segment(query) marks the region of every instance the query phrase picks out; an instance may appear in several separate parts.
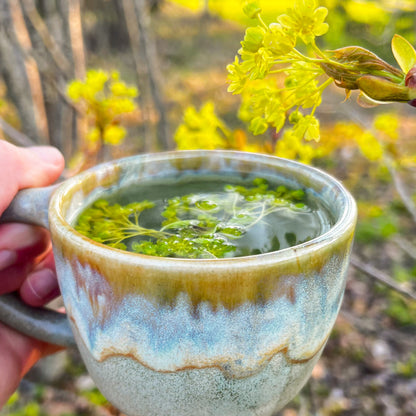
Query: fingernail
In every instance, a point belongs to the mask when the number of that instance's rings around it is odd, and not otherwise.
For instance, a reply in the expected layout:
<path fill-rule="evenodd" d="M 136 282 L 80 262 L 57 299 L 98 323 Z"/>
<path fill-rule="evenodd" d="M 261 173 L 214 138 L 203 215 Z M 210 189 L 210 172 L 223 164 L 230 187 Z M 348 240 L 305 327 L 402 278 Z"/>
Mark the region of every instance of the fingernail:
<path fill-rule="evenodd" d="M 27 278 L 27 282 L 30 288 L 36 297 L 43 300 L 48 300 L 54 296 L 57 296 L 59 293 L 59 289 L 55 275 L 50 269 L 44 269 L 33 272 Z"/>
<path fill-rule="evenodd" d="M 17 258 L 17 254 L 15 251 L 9 250 L 0 250 L 0 270 L 6 269 L 7 267 L 11 266 L 16 262 Z"/>
<path fill-rule="evenodd" d="M 41 146 L 37 147 L 32 147 L 30 148 L 33 153 L 35 153 L 38 158 L 45 163 L 51 165 L 57 166 L 61 166 L 63 157 L 59 150 L 53 147 L 45 146 Z"/>

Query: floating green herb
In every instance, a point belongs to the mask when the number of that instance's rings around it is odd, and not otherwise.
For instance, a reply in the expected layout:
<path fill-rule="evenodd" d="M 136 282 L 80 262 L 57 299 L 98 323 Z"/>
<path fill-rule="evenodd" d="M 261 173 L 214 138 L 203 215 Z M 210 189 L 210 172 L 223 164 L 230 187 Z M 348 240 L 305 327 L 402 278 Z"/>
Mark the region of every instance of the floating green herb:
<path fill-rule="evenodd" d="M 257 224 L 266 222 L 270 215 L 283 209 L 295 211 L 308 211 L 309 207 L 305 205 L 305 193 L 301 190 L 291 190 L 282 185 L 272 189 L 266 179 L 256 178 L 251 186 L 226 184 L 221 192 L 200 193 L 188 194 L 167 199 L 159 212 L 161 216 L 159 227 L 148 227 L 143 219 L 144 214 L 158 209 L 155 203 L 147 200 L 130 203 L 126 205 L 112 204 L 103 199 L 98 200 L 81 214 L 75 227 L 77 231 L 98 242 L 117 248 L 148 255 L 165 257 L 200 258 L 221 258 L 239 255 L 256 254 L 257 252 L 236 254 L 238 241 L 248 234 Z M 290 239 L 293 244 L 297 243 L 295 237 Z M 278 240 L 274 248 L 280 248 Z"/>

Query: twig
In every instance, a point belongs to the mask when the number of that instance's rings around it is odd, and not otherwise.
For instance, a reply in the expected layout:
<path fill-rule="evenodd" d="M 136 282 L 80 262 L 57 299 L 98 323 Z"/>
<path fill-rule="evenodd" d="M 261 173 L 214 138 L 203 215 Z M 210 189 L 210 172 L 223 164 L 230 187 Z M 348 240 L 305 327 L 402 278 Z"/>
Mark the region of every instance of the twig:
<path fill-rule="evenodd" d="M 353 255 L 351 258 L 351 264 L 356 268 L 366 274 L 366 275 L 375 279 L 379 282 L 409 299 L 416 301 L 416 294 L 406 289 L 400 285 L 384 272 L 377 269 L 373 266 L 365 263 Z"/>
<path fill-rule="evenodd" d="M 24 147 L 35 146 L 38 144 L 24 134 L 18 131 L 9 124 L 3 119 L 0 116 L 0 127 L 9 138 L 12 143 Z"/>
<path fill-rule="evenodd" d="M 406 240 L 398 236 L 396 236 L 391 240 L 395 243 L 407 254 L 411 257 L 416 260 L 416 248 L 413 244 Z"/>
<path fill-rule="evenodd" d="M 386 159 L 386 164 L 391 175 L 396 189 L 404 205 L 409 213 L 412 217 L 414 222 L 416 223 L 416 206 L 409 195 L 405 186 L 398 173 L 394 167 L 392 162 L 388 159 Z"/>

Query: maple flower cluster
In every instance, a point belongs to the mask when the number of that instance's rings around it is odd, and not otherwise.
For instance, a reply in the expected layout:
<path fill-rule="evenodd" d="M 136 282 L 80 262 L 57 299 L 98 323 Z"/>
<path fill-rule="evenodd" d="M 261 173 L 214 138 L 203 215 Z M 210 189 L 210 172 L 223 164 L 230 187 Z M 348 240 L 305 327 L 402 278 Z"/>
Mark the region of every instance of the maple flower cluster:
<path fill-rule="evenodd" d="M 79 80 L 74 80 L 68 85 L 67 92 L 69 97 L 73 102 L 82 106 L 87 116 L 91 117 L 93 121 L 93 126 L 89 131 L 87 135 L 88 142 L 95 143 L 101 141 L 106 144 L 115 145 L 120 144 L 126 135 L 126 130 L 119 123 L 120 116 L 133 111 L 136 107 L 134 99 L 138 94 L 137 88 L 126 85 L 121 79 L 117 70 L 110 73 L 100 70 L 95 70 L 91 69 L 87 73 L 85 81 Z"/>
<path fill-rule="evenodd" d="M 345 89 L 348 97 L 351 90 L 360 89 L 360 99 L 378 103 L 395 101 L 408 103 L 416 107 L 416 50 L 403 38 L 395 34 L 392 43 L 392 50 L 401 69 L 393 67 L 366 49 L 353 46 L 324 52 L 315 44 L 316 37 L 324 35 L 328 30 L 328 25 L 325 21 L 328 11 L 325 7 L 317 7 L 316 0 L 295 0 L 293 7 L 278 17 L 276 22 L 266 25 L 261 16 L 261 9 L 256 1 L 247 1 L 243 10 L 249 18 L 257 18 L 259 25 L 247 28 L 239 51 L 233 63 L 227 66 L 230 92 L 242 95 L 243 101 L 239 116 L 249 124 L 250 131 L 256 135 L 264 133 L 271 126 L 278 133 L 284 128 L 276 145 L 276 151 L 293 146 L 297 149 L 297 153 L 311 150 L 303 145 L 303 141 L 320 141 L 320 126 L 314 112 L 321 103 L 322 92 L 333 83 L 337 86 Z M 308 52 L 301 52 L 298 44 L 303 44 L 301 49 Z"/>

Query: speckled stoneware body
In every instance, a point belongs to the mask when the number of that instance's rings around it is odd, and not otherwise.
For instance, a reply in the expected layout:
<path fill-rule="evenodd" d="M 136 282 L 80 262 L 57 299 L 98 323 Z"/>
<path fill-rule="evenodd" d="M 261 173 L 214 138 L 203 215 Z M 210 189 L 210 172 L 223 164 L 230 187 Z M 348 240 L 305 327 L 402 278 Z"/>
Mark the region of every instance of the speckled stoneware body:
<path fill-rule="evenodd" d="M 291 399 L 305 383 L 327 340 L 338 313 L 344 290 L 348 260 L 356 218 L 355 202 L 341 185 L 326 174 L 293 162 L 263 155 L 236 152 L 208 151 L 191 151 L 139 156 L 100 166 L 64 183 L 54 194 L 49 209 L 49 218 L 60 285 L 69 318 L 80 350 L 89 372 L 104 395 L 120 410 L 130 416 L 271 415 Z M 96 243 L 77 233 L 71 225 L 81 210 L 95 199 L 113 193 L 116 188 L 133 186 L 151 178 L 160 178 L 168 183 L 186 175 L 213 175 L 213 179 L 236 173 L 243 176 L 262 176 L 297 188 L 301 187 L 325 203 L 336 223 L 328 232 L 306 243 L 276 252 L 247 257 L 207 260 L 160 258 L 125 252 Z"/>

